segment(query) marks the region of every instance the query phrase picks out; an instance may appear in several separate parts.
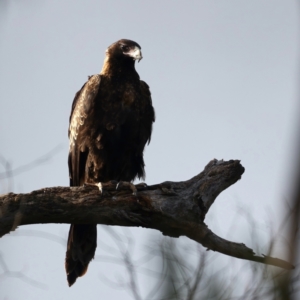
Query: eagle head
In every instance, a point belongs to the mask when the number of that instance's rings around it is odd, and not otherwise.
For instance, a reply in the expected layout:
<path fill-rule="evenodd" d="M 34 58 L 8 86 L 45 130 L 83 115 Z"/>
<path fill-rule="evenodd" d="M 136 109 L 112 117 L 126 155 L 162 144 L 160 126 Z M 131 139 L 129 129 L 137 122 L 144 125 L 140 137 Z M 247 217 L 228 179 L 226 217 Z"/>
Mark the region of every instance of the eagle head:
<path fill-rule="evenodd" d="M 126 39 L 122 39 L 118 41 L 109 46 L 106 51 L 106 55 L 111 58 L 114 58 L 120 60 L 127 60 L 136 61 L 137 59 L 138 63 L 143 57 L 142 56 L 141 49 L 140 45 L 133 41 Z"/>

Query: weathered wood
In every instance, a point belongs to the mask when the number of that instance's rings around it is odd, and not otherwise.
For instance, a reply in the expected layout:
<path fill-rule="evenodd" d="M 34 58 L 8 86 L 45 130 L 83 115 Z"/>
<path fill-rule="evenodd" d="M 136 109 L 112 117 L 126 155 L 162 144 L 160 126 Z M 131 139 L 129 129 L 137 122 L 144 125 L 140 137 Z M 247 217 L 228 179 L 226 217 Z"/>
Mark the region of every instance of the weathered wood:
<path fill-rule="evenodd" d="M 224 240 L 210 231 L 204 222 L 204 218 L 210 207 L 221 192 L 240 179 L 244 169 L 238 160 L 220 161 L 214 159 L 205 167 L 204 171 L 189 180 L 180 182 L 165 182 L 151 186 L 137 185 L 137 196 L 133 195 L 126 185 L 116 190 L 116 183 L 112 182 L 104 183 L 102 195 L 97 187 L 86 186 L 80 187 L 61 187 L 45 188 L 26 194 L 17 194 L 9 193 L 0 197 L 0 237 L 22 225 L 42 223 L 59 223 L 100 224 L 124 226 L 140 226 L 159 230 L 165 235 L 173 237 L 186 236 L 208 248 L 231 256 L 273 265 L 288 269 L 292 268 L 291 264 L 281 260 L 268 257 L 255 256 L 252 250 L 243 245 Z"/>

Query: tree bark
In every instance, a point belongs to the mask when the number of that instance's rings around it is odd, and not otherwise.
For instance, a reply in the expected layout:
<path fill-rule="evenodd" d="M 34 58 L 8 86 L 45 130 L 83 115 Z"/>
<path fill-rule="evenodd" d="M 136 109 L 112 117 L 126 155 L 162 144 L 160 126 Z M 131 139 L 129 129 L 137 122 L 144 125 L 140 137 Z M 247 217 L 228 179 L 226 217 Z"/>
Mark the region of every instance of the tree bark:
<path fill-rule="evenodd" d="M 127 185 L 121 185 L 116 191 L 116 182 L 103 183 L 103 190 L 102 194 L 96 186 L 68 187 L 61 187 L 45 188 L 26 194 L 15 194 L 11 193 L 0 196 L 0 237 L 22 225 L 42 223 L 56 223 L 99 224 L 125 226 L 140 226 L 159 230 L 165 235 L 173 237 L 186 236 L 211 250 L 235 257 L 272 265 L 287 269 L 294 268 L 291 264 L 283 260 L 266 256 L 256 256 L 253 250 L 242 244 L 231 242 L 220 238 L 211 231 L 204 222 L 205 216 L 218 195 L 224 190 L 239 180 L 244 172 L 244 168 L 238 160 L 222 161 L 211 160 L 202 172 L 189 180 L 180 182 L 167 181 L 153 186 L 137 185 L 137 192 L 135 196 Z"/>

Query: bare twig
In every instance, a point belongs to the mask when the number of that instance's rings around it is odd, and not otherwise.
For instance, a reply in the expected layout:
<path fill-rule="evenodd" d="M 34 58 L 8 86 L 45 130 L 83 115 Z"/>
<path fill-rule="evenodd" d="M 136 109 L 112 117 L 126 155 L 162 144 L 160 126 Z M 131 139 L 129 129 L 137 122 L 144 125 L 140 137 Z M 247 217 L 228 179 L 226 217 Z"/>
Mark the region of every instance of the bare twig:
<path fill-rule="evenodd" d="M 1 154 L 0 157 L 0 164 L 2 164 L 5 169 L 5 171 L 4 172 L 0 172 L 0 180 L 14 177 L 24 172 L 26 172 L 48 161 L 56 154 L 62 149 L 62 145 L 58 145 L 50 151 L 31 162 L 18 167 L 14 169 L 12 169 L 11 165 L 8 160 L 6 160 Z"/>
<path fill-rule="evenodd" d="M 0 252 L 0 266 L 3 270 L 2 274 L 1 272 L 0 275 L 0 280 L 3 280 L 9 277 L 17 278 L 35 287 L 42 289 L 47 289 L 47 285 L 46 285 L 27 276 L 22 272 L 20 271 L 10 271 L 7 266 Z"/>

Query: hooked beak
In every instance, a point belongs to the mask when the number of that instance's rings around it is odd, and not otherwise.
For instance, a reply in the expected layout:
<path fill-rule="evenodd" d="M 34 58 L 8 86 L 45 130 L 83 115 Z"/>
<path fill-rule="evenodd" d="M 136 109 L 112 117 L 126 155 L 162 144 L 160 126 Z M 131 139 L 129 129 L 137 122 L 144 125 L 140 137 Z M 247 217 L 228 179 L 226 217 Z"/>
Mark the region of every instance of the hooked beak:
<path fill-rule="evenodd" d="M 140 49 L 137 46 L 129 52 L 128 51 L 128 55 L 139 62 L 143 57 L 142 58 L 142 53 Z"/>

